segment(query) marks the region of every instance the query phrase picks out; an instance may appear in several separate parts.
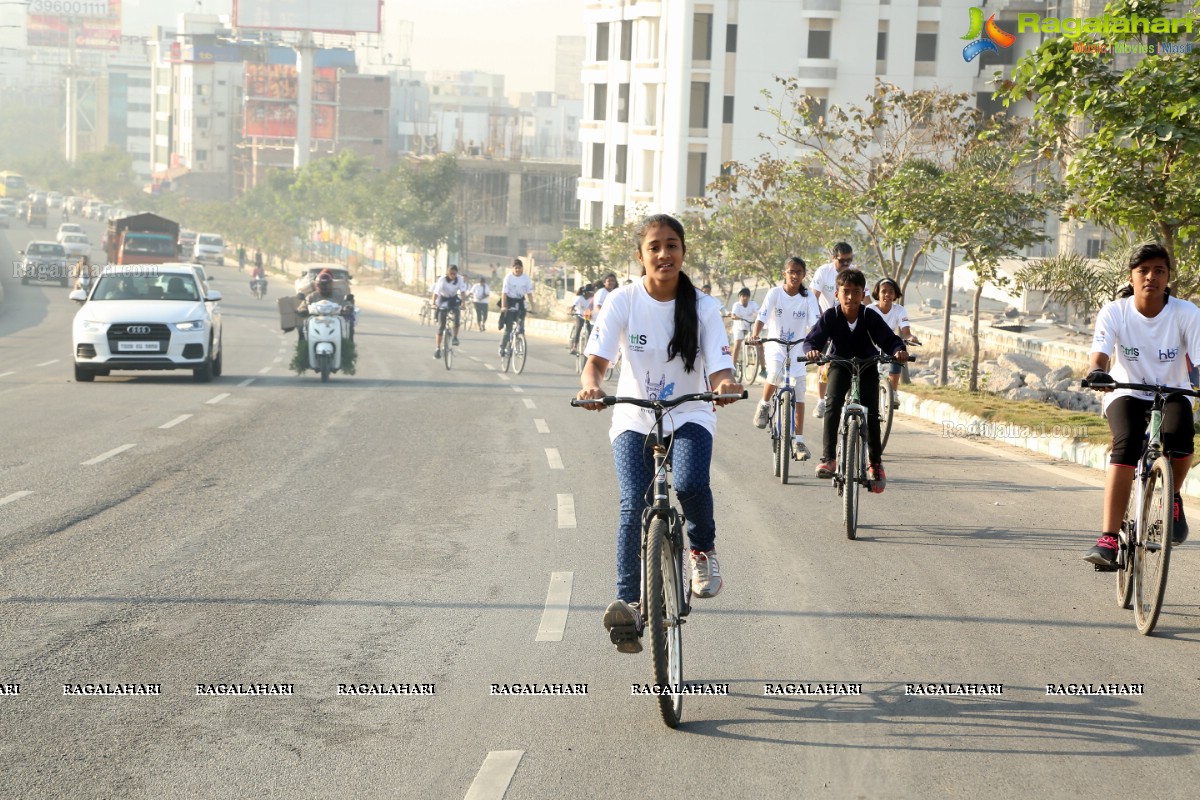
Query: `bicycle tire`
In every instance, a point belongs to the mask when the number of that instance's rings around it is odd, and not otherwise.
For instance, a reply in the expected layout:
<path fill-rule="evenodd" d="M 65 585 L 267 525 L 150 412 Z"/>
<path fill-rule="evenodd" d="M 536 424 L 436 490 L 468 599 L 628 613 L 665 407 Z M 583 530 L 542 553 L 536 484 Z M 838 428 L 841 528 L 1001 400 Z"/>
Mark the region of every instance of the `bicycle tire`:
<path fill-rule="evenodd" d="M 745 385 L 754 385 L 759 377 L 760 368 L 757 348 L 751 346 L 746 355 L 746 361 L 749 372 L 748 378 L 745 382 Z M 748 348 L 748 345 L 743 346 Z"/>
<path fill-rule="evenodd" d="M 880 375 L 879 410 L 881 425 L 881 454 L 888 442 L 893 423 L 893 411 L 894 390 L 887 375 Z"/>
<path fill-rule="evenodd" d="M 771 405 L 771 413 L 768 424 L 772 442 L 772 462 L 773 476 L 777 478 L 780 476 L 781 469 L 779 457 L 780 446 L 780 442 L 778 422 L 778 404 L 773 397 Z"/>
<path fill-rule="evenodd" d="M 1125 609 L 1131 609 L 1133 592 L 1133 579 L 1137 550 L 1137 546 L 1128 544 L 1137 542 L 1136 518 L 1136 491 L 1131 491 L 1126 510 L 1121 525 L 1122 532 L 1118 536 L 1119 551 L 1118 561 L 1123 564 L 1116 573 L 1116 594 L 1119 607 Z"/>
<path fill-rule="evenodd" d="M 1138 631 L 1145 636 L 1152 633 L 1158 620 L 1164 597 L 1168 571 L 1173 530 L 1173 474 L 1169 458 L 1161 455 L 1152 465 L 1143 502 L 1142 525 L 1138 539 L 1138 551 L 1134 565 L 1134 615 Z"/>
<path fill-rule="evenodd" d="M 659 687 L 682 688 L 682 642 L 680 618 L 680 570 L 668 533 L 668 522 L 657 516 L 651 521 L 646 541 L 646 623 L 648 627 L 655 684 Z M 681 693 L 669 693 L 660 689 L 658 700 L 661 714 L 666 725 L 674 729 L 681 722 L 683 697 Z"/>
<path fill-rule="evenodd" d="M 517 374 L 521 374 L 526 363 L 527 349 L 527 345 L 526 340 L 523 334 L 516 334 L 516 339 L 513 345 L 513 352 L 512 356 L 514 371 Z"/>
<path fill-rule="evenodd" d="M 739 353 L 738 357 L 734 362 L 734 372 L 735 382 L 740 383 L 744 383 L 745 361 L 745 349 L 748 345 L 742 344 L 742 349 Z"/>
<path fill-rule="evenodd" d="M 444 336 L 443 341 L 443 359 L 445 367 L 447 370 L 451 369 L 453 361 L 453 346 L 449 336 Z"/>
<path fill-rule="evenodd" d="M 575 360 L 575 375 L 582 375 L 583 366 L 585 362 L 585 358 L 581 350 L 577 350 L 574 358 Z"/>
<path fill-rule="evenodd" d="M 861 446 L 860 431 L 861 420 L 855 417 L 848 421 L 843 466 L 845 481 L 843 497 L 843 515 L 847 539 L 855 540 L 857 531 L 858 491 L 860 486 L 858 478 L 860 455 L 858 451 Z"/>
<path fill-rule="evenodd" d="M 779 451 L 779 476 L 781 484 L 786 485 L 788 480 L 791 457 L 791 447 L 793 432 L 794 417 L 793 398 L 789 391 L 779 405 L 779 413 L 783 415 L 780 424 L 781 433 Z"/>

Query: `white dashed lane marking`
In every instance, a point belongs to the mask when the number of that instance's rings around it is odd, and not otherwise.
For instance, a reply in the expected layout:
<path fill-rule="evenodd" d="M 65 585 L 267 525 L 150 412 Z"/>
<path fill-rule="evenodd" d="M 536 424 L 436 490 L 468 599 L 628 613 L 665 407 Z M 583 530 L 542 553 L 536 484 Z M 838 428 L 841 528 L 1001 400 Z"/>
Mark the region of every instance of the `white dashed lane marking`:
<path fill-rule="evenodd" d="M 160 426 L 160 429 L 169 429 L 185 421 L 193 416 L 192 414 L 184 414 Z"/>
<path fill-rule="evenodd" d="M 136 445 L 131 443 L 120 446 L 87 461 L 81 462 L 81 465 L 88 466 L 95 465 L 135 447 Z"/>
<path fill-rule="evenodd" d="M 535 426 L 539 434 L 549 434 L 550 432 L 549 427 L 545 420 L 540 418 L 534 420 Z"/>
<path fill-rule="evenodd" d="M 512 751 L 490 751 L 465 796 L 465 800 L 502 800 L 521 761 L 524 751 L 516 750 Z"/>
<path fill-rule="evenodd" d="M 511 379 L 508 375 L 502 374 L 498 374 L 498 378 L 503 381 L 507 382 L 511 380 Z"/>
<path fill-rule="evenodd" d="M 526 408 L 531 410 L 536 409 L 536 405 L 534 400 L 529 398 L 524 398 L 523 402 Z"/>
<path fill-rule="evenodd" d="M 225 399 L 231 396 L 230 393 L 222 393 L 205 402 L 206 404 L 210 404 L 214 405 L 219 403 Z"/>
<path fill-rule="evenodd" d="M 544 610 L 535 640 L 539 642 L 557 642 L 562 641 L 569 611 L 573 582 L 573 572 L 553 572 L 551 577 Z"/>
<path fill-rule="evenodd" d="M 48 366 L 53 364 L 58 363 L 59 359 L 54 359 L 49 361 L 48 361 L 37 364 L 36 367 L 41 367 Z"/>
<path fill-rule="evenodd" d="M 248 378 L 237 384 L 237 388 L 243 388 L 249 386 L 257 379 L 253 378 Z"/>
<path fill-rule="evenodd" d="M 557 507 L 558 527 L 561 529 L 572 528 L 577 528 L 577 524 L 573 494 L 557 494 Z"/>
<path fill-rule="evenodd" d="M 494 371 L 496 369 L 493 365 L 484 363 L 484 365 L 486 369 L 490 371 Z"/>
<path fill-rule="evenodd" d="M 515 386 L 512 386 L 513 391 L 517 393 L 522 393 L 525 391 L 522 387 L 514 385 Z"/>
<path fill-rule="evenodd" d="M 544 448 L 550 469 L 564 469 L 564 465 L 559 452 L 557 448 Z"/>
<path fill-rule="evenodd" d="M 9 495 L 6 497 L 0 499 L 0 507 L 16 501 L 22 498 L 33 494 L 33 492 L 29 490 L 22 490 Z"/>
<path fill-rule="evenodd" d="M 271 369 L 271 368 L 272 367 L 268 366 L 259 370 L 259 374 L 264 374 L 268 373 Z"/>
<path fill-rule="evenodd" d="M 6 377 L 11 375 L 16 374 L 15 371 L 8 371 L 6 372 L 0 373 L 0 378 Z"/>

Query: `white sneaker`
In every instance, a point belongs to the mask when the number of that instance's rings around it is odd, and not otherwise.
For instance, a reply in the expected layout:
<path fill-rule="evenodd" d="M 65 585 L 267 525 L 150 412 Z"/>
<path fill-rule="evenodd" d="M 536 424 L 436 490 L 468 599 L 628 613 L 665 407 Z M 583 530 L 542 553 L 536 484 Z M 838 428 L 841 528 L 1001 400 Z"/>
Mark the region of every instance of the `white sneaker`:
<path fill-rule="evenodd" d="M 757 407 L 753 421 L 753 424 L 760 429 L 765 429 L 769 421 L 769 405 L 760 401 Z"/>
<path fill-rule="evenodd" d="M 826 403 L 825 399 L 819 399 L 814 410 L 814 417 L 819 419 L 823 417 L 825 413 L 826 407 Z"/>
<path fill-rule="evenodd" d="M 806 461 L 812 455 L 802 440 L 793 439 L 792 447 L 793 453 L 793 458 L 798 461 Z"/>
<path fill-rule="evenodd" d="M 892 409 L 897 410 L 901 407 L 901 402 L 898 393 L 894 393 L 892 401 Z"/>
<path fill-rule="evenodd" d="M 708 598 L 715 597 L 723 587 L 723 580 L 720 574 L 719 567 L 715 554 L 715 550 L 704 552 L 692 550 L 690 554 L 691 562 L 691 569 L 692 591 L 695 596 L 702 598 Z"/>

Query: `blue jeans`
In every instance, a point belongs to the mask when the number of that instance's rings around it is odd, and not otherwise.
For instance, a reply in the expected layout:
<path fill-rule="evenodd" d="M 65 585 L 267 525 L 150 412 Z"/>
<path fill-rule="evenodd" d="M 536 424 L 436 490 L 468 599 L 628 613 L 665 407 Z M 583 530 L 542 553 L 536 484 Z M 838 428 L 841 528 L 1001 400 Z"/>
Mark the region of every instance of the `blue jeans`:
<path fill-rule="evenodd" d="M 652 496 L 653 452 L 648 438 L 644 434 L 627 430 L 613 441 L 614 460 L 620 492 L 620 511 L 617 540 L 617 598 L 627 602 L 639 602 L 641 587 L 641 515 L 648 502 L 647 493 Z M 713 439 L 711 434 L 699 424 L 687 423 L 675 431 L 669 441 L 672 465 L 672 482 L 675 494 L 686 518 L 690 545 L 693 550 L 708 551 L 714 549 L 715 537 L 714 505 L 709 476 Z"/>

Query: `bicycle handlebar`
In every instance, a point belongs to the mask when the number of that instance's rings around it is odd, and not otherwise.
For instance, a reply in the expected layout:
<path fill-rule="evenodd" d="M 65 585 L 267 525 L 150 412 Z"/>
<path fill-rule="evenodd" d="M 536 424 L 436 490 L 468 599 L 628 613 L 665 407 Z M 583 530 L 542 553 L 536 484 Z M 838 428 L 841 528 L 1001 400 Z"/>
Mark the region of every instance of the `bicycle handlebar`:
<path fill-rule="evenodd" d="M 796 340 L 785 340 L 781 338 L 765 338 L 759 337 L 757 339 L 757 343 L 778 343 L 785 346 L 789 349 L 794 346 L 803 343 L 804 339 Z"/>
<path fill-rule="evenodd" d="M 823 355 L 813 361 L 809 361 L 802 356 L 798 357 L 797 361 L 820 365 L 831 363 L 845 363 L 855 367 L 878 363 L 900 363 L 892 356 L 884 354 L 880 354 L 869 357 L 853 357 L 849 358 L 827 355 Z M 906 363 L 914 363 L 918 360 L 910 354 Z"/>
<path fill-rule="evenodd" d="M 1098 390 L 1107 389 L 1126 389 L 1152 393 L 1166 396 L 1175 395 L 1184 395 L 1196 397 L 1200 397 L 1200 391 L 1175 387 L 1137 383 L 1121 383 L 1117 382 L 1093 383 L 1084 378 L 1081 382 L 1081 387 Z"/>
<path fill-rule="evenodd" d="M 703 402 L 709 402 L 721 399 L 730 399 L 735 400 L 748 398 L 748 391 L 744 390 L 739 394 L 718 394 L 711 392 L 696 393 L 684 395 L 667 400 L 648 400 L 643 398 L 619 396 L 607 396 L 591 401 L 581 401 L 573 398 L 569 403 L 574 407 L 586 407 L 601 404 L 608 406 L 622 403 L 635 405 L 642 408 L 667 410 L 683 403 L 696 401 Z"/>

